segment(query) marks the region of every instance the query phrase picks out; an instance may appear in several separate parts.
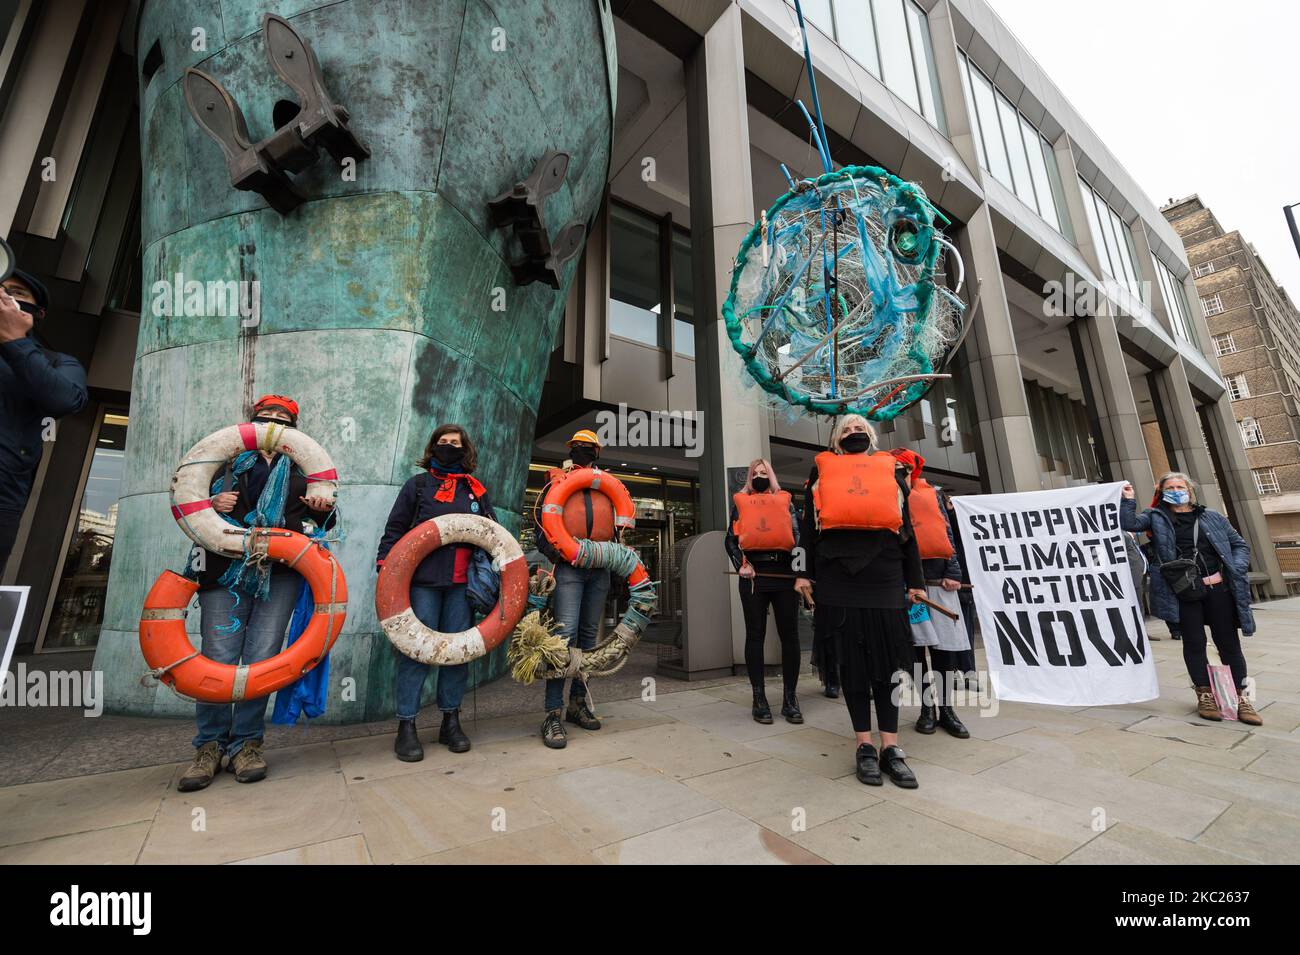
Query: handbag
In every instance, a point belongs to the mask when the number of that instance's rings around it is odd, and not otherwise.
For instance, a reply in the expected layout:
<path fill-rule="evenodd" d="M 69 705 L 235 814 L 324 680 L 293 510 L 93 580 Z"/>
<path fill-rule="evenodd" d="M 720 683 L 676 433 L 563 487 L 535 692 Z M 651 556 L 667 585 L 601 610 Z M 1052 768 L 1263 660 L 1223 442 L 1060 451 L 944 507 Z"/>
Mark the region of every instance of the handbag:
<path fill-rule="evenodd" d="M 1181 558 L 1164 562 L 1160 565 L 1159 570 L 1168 587 L 1178 599 L 1186 601 L 1200 600 L 1205 594 L 1205 588 L 1199 564 L 1194 555 L 1191 559 Z M 1192 554 L 1196 555 L 1199 539 L 1199 517 L 1194 524 Z"/>

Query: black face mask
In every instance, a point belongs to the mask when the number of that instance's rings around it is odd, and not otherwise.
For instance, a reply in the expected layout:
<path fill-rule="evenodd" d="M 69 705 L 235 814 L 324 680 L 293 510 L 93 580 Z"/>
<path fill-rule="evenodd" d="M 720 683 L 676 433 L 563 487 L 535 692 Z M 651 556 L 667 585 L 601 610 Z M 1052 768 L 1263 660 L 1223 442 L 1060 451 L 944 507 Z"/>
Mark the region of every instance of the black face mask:
<path fill-rule="evenodd" d="M 768 491 L 770 487 L 770 480 L 766 477 L 754 477 L 750 483 L 754 491 L 762 493 Z"/>
<path fill-rule="evenodd" d="M 461 466 L 464 458 L 464 449 L 448 444 L 437 444 L 433 450 L 433 456 L 440 467 L 448 469 Z"/>
<path fill-rule="evenodd" d="M 578 466 L 587 466 L 593 463 L 598 457 L 598 452 L 593 448 L 577 445 L 570 449 L 570 458 L 573 463 Z"/>
<path fill-rule="evenodd" d="M 252 420 L 253 423 L 275 424 L 287 427 L 294 427 L 295 423 L 291 421 L 286 421 L 277 418 L 262 416 L 255 416 Z"/>
<path fill-rule="evenodd" d="M 15 299 L 15 304 L 23 311 L 33 316 L 34 320 L 43 316 L 44 310 L 38 305 L 24 301 Z"/>
<path fill-rule="evenodd" d="M 859 453 L 867 451 L 871 446 L 871 440 L 870 435 L 864 432 L 856 432 L 841 437 L 841 449 L 847 453 Z"/>

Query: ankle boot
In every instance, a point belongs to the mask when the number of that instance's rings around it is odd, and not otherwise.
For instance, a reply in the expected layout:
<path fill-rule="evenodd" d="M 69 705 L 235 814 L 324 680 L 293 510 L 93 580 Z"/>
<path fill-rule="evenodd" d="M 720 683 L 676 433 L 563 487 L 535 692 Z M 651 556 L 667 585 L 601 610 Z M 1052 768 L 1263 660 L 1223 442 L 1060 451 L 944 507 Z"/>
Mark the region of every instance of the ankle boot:
<path fill-rule="evenodd" d="M 936 732 L 936 719 L 933 707 L 928 704 L 923 704 L 915 726 L 916 732 L 926 735 L 930 735 Z"/>
<path fill-rule="evenodd" d="M 828 678 L 824 685 L 824 696 L 833 699 L 839 698 L 840 694 L 840 688 L 837 681 L 832 678 Z"/>
<path fill-rule="evenodd" d="M 462 731 L 459 719 L 459 710 L 444 712 L 438 739 L 438 743 L 446 745 L 452 753 L 461 753 L 469 751 L 471 747 L 471 742 L 467 735 Z"/>
<path fill-rule="evenodd" d="M 952 706 L 943 706 L 939 708 L 938 725 L 945 729 L 952 736 L 959 739 L 968 739 L 971 735 L 958 716 Z"/>
<path fill-rule="evenodd" d="M 1238 719 L 1241 723 L 1254 726 L 1259 726 L 1263 725 L 1263 721 L 1251 702 L 1242 695 L 1238 702 Z"/>
<path fill-rule="evenodd" d="M 877 752 L 874 746 L 869 743 L 863 743 L 858 746 L 855 754 L 856 772 L 857 779 L 864 784 L 876 786 L 884 785 Z"/>
<path fill-rule="evenodd" d="M 781 711 L 782 716 L 790 723 L 795 724 L 802 724 L 804 719 L 800 710 L 796 695 L 793 690 L 786 690 L 783 695 L 783 703 Z"/>
<path fill-rule="evenodd" d="M 1197 699 L 1197 708 L 1198 716 L 1204 719 L 1212 721 L 1222 721 L 1222 716 L 1218 704 L 1214 698 L 1211 687 L 1195 687 Z"/>
<path fill-rule="evenodd" d="M 761 724 L 773 724 L 773 719 L 765 693 L 765 687 L 753 687 L 753 701 L 752 716 L 755 721 Z"/>
<path fill-rule="evenodd" d="M 398 721 L 398 729 L 394 747 L 395 754 L 399 760 L 409 762 L 421 761 L 425 755 L 418 737 L 414 720 L 403 719 Z"/>

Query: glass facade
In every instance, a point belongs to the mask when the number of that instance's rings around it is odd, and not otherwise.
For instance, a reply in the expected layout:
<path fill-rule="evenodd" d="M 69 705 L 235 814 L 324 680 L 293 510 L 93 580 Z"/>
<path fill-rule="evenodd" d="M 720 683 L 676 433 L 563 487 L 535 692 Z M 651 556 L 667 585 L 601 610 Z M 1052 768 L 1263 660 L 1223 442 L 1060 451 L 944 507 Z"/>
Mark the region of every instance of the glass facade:
<path fill-rule="evenodd" d="M 1105 275 L 1126 288 L 1134 295 L 1145 301 L 1142 295 L 1141 284 L 1142 276 L 1136 265 L 1137 260 L 1130 230 L 1124 221 L 1095 191 L 1086 181 L 1080 178 L 1079 183 L 1090 232 Z"/>
<path fill-rule="evenodd" d="M 801 4 L 806 19 L 836 40 L 841 49 L 856 60 L 935 127 L 946 134 L 947 128 L 940 96 L 927 17 L 923 9 L 910 0 L 814 0 Z"/>
<path fill-rule="evenodd" d="M 663 346 L 660 316 L 662 288 L 660 264 L 660 228 L 658 219 L 619 204 L 611 204 L 609 218 L 609 330 L 611 334 L 652 346 Z"/>
<path fill-rule="evenodd" d="M 102 415 L 83 495 L 57 587 L 52 615 L 41 650 L 85 648 L 96 646 L 102 623 L 124 467 L 124 450 L 128 419 L 126 411 L 108 411 Z"/>
<path fill-rule="evenodd" d="M 1064 204 L 1054 150 L 1046 139 L 962 52 L 960 56 L 960 73 L 981 165 L 1054 229 L 1068 238 L 1071 234 L 1063 213 Z"/>
<path fill-rule="evenodd" d="M 1189 306 L 1185 294 L 1183 284 L 1162 261 L 1154 258 L 1156 275 L 1173 329 L 1177 336 L 1195 345 Z"/>

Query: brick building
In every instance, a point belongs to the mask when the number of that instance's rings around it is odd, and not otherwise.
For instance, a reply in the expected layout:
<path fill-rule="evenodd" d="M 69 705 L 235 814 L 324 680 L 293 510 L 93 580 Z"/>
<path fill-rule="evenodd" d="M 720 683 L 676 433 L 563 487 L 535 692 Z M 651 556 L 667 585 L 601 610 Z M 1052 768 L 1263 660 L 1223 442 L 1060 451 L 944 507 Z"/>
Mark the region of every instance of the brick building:
<path fill-rule="evenodd" d="M 1300 322 L 1300 312 L 1249 243 L 1237 231 L 1227 232 L 1197 195 L 1168 204 L 1161 211 L 1182 239 L 1219 363 L 1273 541 L 1285 571 L 1300 574 Z"/>

